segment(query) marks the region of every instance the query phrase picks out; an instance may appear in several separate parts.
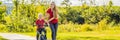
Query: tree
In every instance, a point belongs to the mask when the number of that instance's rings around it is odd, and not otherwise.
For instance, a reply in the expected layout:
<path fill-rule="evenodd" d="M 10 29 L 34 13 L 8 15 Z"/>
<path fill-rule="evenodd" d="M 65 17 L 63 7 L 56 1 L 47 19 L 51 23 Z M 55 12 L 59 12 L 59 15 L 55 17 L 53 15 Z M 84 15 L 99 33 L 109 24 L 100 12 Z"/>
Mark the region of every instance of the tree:
<path fill-rule="evenodd" d="M 0 7 L 0 22 L 3 17 L 3 14 L 6 10 L 6 6 L 1 6 Z M 0 5 L 3 3 L 1 2 L 0 2 Z"/>
<path fill-rule="evenodd" d="M 18 12 L 18 7 L 19 3 L 18 0 L 15 0 L 13 1 L 16 8 L 16 16 Z"/>
<path fill-rule="evenodd" d="M 0 6 L 2 3 L 3 2 L 0 2 Z"/>
<path fill-rule="evenodd" d="M 65 5 L 67 10 L 68 9 L 69 9 L 71 4 L 73 4 L 69 1 L 71 0 L 64 0 L 61 4 L 61 5 Z"/>
<path fill-rule="evenodd" d="M 0 6 L 0 20 L 2 20 L 4 16 L 4 12 L 6 11 L 6 7 L 4 6 Z"/>

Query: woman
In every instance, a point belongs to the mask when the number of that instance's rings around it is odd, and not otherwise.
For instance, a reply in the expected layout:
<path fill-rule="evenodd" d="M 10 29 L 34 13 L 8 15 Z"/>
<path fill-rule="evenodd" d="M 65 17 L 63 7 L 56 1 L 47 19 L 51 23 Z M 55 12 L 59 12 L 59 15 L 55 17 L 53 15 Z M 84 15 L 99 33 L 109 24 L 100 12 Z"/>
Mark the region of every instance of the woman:
<path fill-rule="evenodd" d="M 46 13 L 47 18 L 48 16 L 48 21 L 50 25 L 50 28 L 52 32 L 52 36 L 51 34 L 52 37 L 52 40 L 56 40 L 57 33 L 58 23 L 58 17 L 57 19 L 58 12 L 56 8 L 56 6 L 54 2 L 52 2 L 50 6 L 50 9 L 49 7 Z"/>

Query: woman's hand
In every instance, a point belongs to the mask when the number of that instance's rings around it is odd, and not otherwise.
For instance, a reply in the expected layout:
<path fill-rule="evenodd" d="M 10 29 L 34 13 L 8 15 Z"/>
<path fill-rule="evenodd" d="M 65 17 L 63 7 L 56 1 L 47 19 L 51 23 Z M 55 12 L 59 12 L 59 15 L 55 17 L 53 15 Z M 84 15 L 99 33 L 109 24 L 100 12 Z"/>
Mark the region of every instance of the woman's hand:
<path fill-rule="evenodd" d="M 49 22 L 47 20 L 46 22 L 49 27 Z"/>
<path fill-rule="evenodd" d="M 51 20 L 46 21 L 49 23 Z"/>
<path fill-rule="evenodd" d="M 49 23 L 49 21 L 45 21 L 48 23 Z"/>

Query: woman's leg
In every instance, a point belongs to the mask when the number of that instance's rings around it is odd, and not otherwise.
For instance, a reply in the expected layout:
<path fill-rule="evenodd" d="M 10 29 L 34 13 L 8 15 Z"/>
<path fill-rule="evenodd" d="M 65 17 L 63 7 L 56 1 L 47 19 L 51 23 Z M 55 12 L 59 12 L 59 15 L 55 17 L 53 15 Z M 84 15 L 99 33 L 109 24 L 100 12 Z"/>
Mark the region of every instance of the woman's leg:
<path fill-rule="evenodd" d="M 55 40 L 55 31 L 54 24 L 50 23 L 50 27 L 52 32 L 51 37 L 52 35 L 52 40 Z"/>
<path fill-rule="evenodd" d="M 55 25 L 54 23 L 55 34 L 55 38 L 56 40 L 57 33 L 58 23 L 56 23 Z"/>

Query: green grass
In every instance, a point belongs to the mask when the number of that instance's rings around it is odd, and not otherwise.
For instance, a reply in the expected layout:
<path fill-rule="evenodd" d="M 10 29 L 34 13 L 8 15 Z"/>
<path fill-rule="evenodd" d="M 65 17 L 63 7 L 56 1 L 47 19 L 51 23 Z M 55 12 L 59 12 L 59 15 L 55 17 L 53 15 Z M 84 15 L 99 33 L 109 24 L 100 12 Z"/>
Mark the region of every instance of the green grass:
<path fill-rule="evenodd" d="M 0 36 L 0 40 L 8 40 L 6 39 L 5 39 Z"/>
<path fill-rule="evenodd" d="M 70 32 L 58 33 L 57 35 L 57 39 L 60 40 L 120 40 L 120 31 L 114 31 L 116 30 L 112 31 L 99 31 L 85 32 Z M 35 37 L 35 34 L 37 33 L 33 32 L 31 33 L 19 33 L 22 34 L 27 35 Z M 50 36 L 51 33 L 50 32 L 48 33 L 47 34 L 48 39 L 51 39 L 51 34 Z"/>

